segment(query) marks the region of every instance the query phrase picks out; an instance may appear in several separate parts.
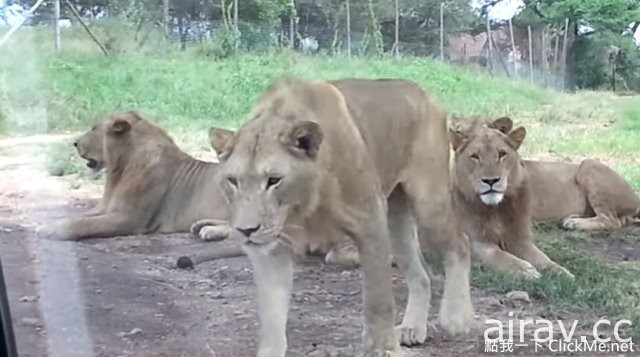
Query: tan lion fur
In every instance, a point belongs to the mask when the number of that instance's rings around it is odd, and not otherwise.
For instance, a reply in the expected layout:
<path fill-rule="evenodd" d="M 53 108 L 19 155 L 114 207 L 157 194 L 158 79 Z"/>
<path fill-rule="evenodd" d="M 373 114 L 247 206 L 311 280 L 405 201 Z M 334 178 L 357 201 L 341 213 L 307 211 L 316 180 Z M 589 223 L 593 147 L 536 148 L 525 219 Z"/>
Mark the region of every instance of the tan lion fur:
<path fill-rule="evenodd" d="M 616 172 L 600 161 L 593 159 L 585 159 L 578 164 L 559 162 L 551 162 L 527 160 L 525 165 L 532 178 L 533 204 L 533 220 L 549 220 L 560 221 L 562 226 L 566 229 L 587 230 L 615 230 L 632 223 L 637 223 L 640 213 L 640 199 L 626 180 Z"/>
<path fill-rule="evenodd" d="M 207 218 L 225 218 L 227 214 L 225 202 L 212 178 L 216 176 L 218 164 L 197 160 L 181 150 L 163 129 L 133 111 L 124 111 L 105 117 L 74 142 L 79 155 L 95 170 L 105 170 L 106 182 L 98 209 L 81 217 L 71 219 L 53 228 L 42 231 L 48 237 L 66 240 L 72 240 L 95 237 L 107 237 L 136 234 L 188 232 L 192 222 Z M 208 239 L 224 239 L 229 231 L 227 226 L 212 227 L 208 227 Z"/>
<path fill-rule="evenodd" d="M 525 139 L 526 131 L 522 126 L 512 130 L 512 122 L 509 118 L 503 117 L 487 123 L 475 118 L 466 128 L 459 127 L 450 130 L 451 141 L 454 152 L 453 169 L 454 191 L 453 195 L 456 212 L 463 230 L 469 236 L 473 252 L 484 264 L 525 277 L 538 278 L 539 270 L 550 269 L 560 271 L 572 276 L 567 270 L 551 260 L 534 244 L 532 234 L 532 178 L 517 150 Z"/>
<path fill-rule="evenodd" d="M 398 353 L 397 341 L 408 346 L 424 342 L 430 299 L 429 277 L 421 264 L 420 247 L 414 232 L 417 223 L 422 249 L 438 251 L 444 257 L 446 280 L 440 316 L 442 326 L 453 334 L 470 330 L 473 316 L 469 292 L 469 242 L 459 231 L 452 205 L 448 165 L 449 151 L 445 114 L 416 84 L 401 80 L 379 80 L 347 79 L 329 82 L 291 79 L 275 83 L 265 90 L 255 105 L 247 121 L 236 133 L 213 129 L 214 146 L 221 160 L 219 182 L 229 200 L 229 222 L 252 263 L 257 290 L 260 321 L 258 356 L 284 356 L 287 344 L 285 330 L 291 285 L 291 256 L 284 247 L 299 246 L 311 242 L 322 243 L 347 235 L 358 249 L 364 277 L 365 350 L 377 356 L 394 356 Z M 402 324 L 393 332 L 394 310 L 390 271 L 391 245 L 409 286 L 409 300 Z"/>

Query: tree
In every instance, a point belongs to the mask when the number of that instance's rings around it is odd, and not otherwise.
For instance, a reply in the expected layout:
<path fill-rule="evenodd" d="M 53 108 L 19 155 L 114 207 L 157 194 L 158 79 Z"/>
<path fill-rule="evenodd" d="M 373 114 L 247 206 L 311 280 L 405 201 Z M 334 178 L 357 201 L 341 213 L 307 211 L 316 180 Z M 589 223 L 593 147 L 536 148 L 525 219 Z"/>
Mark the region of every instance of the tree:
<path fill-rule="evenodd" d="M 569 85 L 573 87 L 595 88 L 609 85 L 612 81 L 612 76 L 620 76 L 625 83 L 638 76 L 638 69 L 636 64 L 640 59 L 640 52 L 633 42 L 633 33 L 640 23 L 640 2 L 636 0 L 523 0 L 525 8 L 517 17 L 517 21 L 530 24 L 553 25 L 563 24 L 565 19 L 569 19 L 572 40 L 567 49 L 567 77 Z M 608 59 L 608 51 L 611 45 L 621 49 L 624 55 L 616 58 L 613 62 Z M 503 0 L 483 0 L 483 11 Z"/>

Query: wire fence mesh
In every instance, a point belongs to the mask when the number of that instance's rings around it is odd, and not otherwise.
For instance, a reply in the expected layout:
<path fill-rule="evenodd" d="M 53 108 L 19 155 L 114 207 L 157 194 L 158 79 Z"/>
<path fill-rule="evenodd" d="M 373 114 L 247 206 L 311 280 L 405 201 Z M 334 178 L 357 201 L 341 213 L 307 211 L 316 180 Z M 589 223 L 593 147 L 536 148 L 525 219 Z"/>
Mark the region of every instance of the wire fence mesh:
<path fill-rule="evenodd" d="M 186 1 L 170 0 L 157 1 L 123 0 L 55 0 L 43 2 L 30 16 L 27 11 L 36 1 L 13 2 L 0 0 L 0 26 L 3 32 L 16 24 L 20 17 L 29 17 L 23 28 L 36 28 L 42 32 L 42 41 L 46 41 L 46 31 L 52 47 L 58 46 L 54 37 L 56 25 L 60 30 L 59 50 L 100 50 L 88 36 L 88 32 L 107 53 L 143 53 L 167 56 L 180 51 L 189 51 L 206 58 L 222 58 L 238 53 L 256 53 L 287 48 L 313 55 L 348 56 L 374 56 L 387 55 L 429 57 L 460 65 L 481 67 L 497 75 L 524 79 L 543 85 L 561 89 L 565 87 L 567 51 L 575 37 L 563 22 L 554 26 L 498 21 L 488 22 L 464 1 L 428 1 L 417 3 L 401 0 L 395 2 L 376 2 L 372 0 L 312 1 L 286 2 L 278 8 L 268 2 L 238 0 L 234 3 L 223 0 Z M 56 18 L 56 2 L 60 2 L 60 17 Z"/>

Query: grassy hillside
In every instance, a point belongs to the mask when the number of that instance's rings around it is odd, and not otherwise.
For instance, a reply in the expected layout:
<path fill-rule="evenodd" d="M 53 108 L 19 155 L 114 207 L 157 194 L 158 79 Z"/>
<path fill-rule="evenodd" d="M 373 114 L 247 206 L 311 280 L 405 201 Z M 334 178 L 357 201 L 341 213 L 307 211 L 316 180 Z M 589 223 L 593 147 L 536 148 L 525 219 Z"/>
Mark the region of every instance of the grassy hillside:
<path fill-rule="evenodd" d="M 394 77 L 414 80 L 434 95 L 454 113 L 500 113 L 529 110 L 540 104 L 550 103 L 553 98 L 552 93 L 532 87 L 525 83 L 506 82 L 476 71 L 457 69 L 431 60 L 415 59 L 397 61 L 390 59 L 355 59 L 319 57 L 310 58 L 292 55 L 246 56 L 218 62 L 188 58 L 166 60 L 135 57 L 112 59 L 89 55 L 34 58 L 29 70 L 38 72 L 38 76 L 25 77 L 26 70 L 6 70 L 10 66 L 21 62 L 8 63 L 5 59 L 0 74 L 0 97 L 6 112 L 21 111 L 33 105 L 34 91 L 46 110 L 49 130 L 82 129 L 98 115 L 118 109 L 136 107 L 152 115 L 163 125 L 200 129 L 212 124 L 237 126 L 261 90 L 273 79 L 287 75 L 311 78 L 370 77 Z M 4 131 L 14 131 L 14 125 L 9 114 Z"/>

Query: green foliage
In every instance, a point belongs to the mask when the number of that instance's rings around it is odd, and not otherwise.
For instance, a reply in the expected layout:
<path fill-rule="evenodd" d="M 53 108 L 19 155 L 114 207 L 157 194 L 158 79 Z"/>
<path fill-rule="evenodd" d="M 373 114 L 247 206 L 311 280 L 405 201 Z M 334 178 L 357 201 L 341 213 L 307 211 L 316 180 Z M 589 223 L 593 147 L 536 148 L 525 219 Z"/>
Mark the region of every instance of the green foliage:
<path fill-rule="evenodd" d="M 288 13 L 290 9 L 291 0 L 238 0 L 238 10 L 242 20 L 248 22 L 259 24 L 267 24 L 273 26 L 279 23 L 280 15 L 284 13 Z"/>
<path fill-rule="evenodd" d="M 600 41 L 591 37 L 578 37 L 575 42 L 571 55 L 574 60 L 574 68 L 575 84 L 577 88 L 588 88 L 595 89 L 602 88 L 609 85 L 610 71 L 611 66 L 608 62 L 606 57 L 603 52 L 604 44 Z"/>
<path fill-rule="evenodd" d="M 566 18 L 570 20 L 570 31 L 576 31 L 580 25 L 589 26 L 594 31 L 578 35 L 569 57 L 573 60 L 568 63 L 569 68 L 574 70 L 573 76 L 575 87 L 597 89 L 607 86 L 611 88 L 612 78 L 612 67 L 607 57 L 612 45 L 621 49 L 621 56 L 617 59 L 616 82 L 620 81 L 618 88 L 640 90 L 640 51 L 634 43 L 632 35 L 628 30 L 630 25 L 640 21 L 640 3 L 636 0 L 526 0 L 526 9 L 519 17 L 528 22 L 536 20 L 549 25 L 556 25 L 564 22 Z"/>
<path fill-rule="evenodd" d="M 155 54 L 159 53 L 159 48 L 151 49 L 146 43 L 162 43 L 163 34 L 160 29 L 153 26 L 151 23 L 141 20 L 137 23 L 121 18 L 116 17 L 112 18 L 94 20 L 91 25 L 92 30 L 104 45 L 110 55 L 134 54 L 138 54 L 144 49 L 147 54 Z M 87 36 L 83 29 L 77 28 L 74 32 L 68 31 L 75 36 Z M 68 40 L 68 34 L 65 34 L 64 39 Z M 97 49 L 95 44 L 91 45 Z"/>
<path fill-rule="evenodd" d="M 236 44 L 239 40 L 240 36 L 240 31 L 236 33 L 235 29 L 229 26 L 223 26 L 216 30 L 212 39 L 196 47 L 195 52 L 198 57 L 214 59 L 223 59 L 232 56 L 236 50 Z"/>

